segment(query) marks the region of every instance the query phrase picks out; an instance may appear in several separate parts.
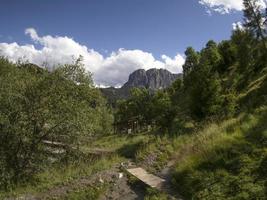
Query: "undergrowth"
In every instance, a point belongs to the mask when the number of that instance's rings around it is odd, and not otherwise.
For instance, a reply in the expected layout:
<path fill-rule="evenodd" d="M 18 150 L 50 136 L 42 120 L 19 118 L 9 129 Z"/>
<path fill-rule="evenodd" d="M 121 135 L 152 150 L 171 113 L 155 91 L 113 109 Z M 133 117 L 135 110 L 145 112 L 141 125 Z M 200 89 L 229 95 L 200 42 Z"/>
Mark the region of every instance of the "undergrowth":
<path fill-rule="evenodd" d="M 123 158 L 119 157 L 115 155 L 115 156 L 107 158 L 102 158 L 95 161 L 82 162 L 73 164 L 66 165 L 58 165 L 48 168 L 44 171 L 39 173 L 35 176 L 33 181 L 29 183 L 22 184 L 10 189 L 9 191 L 0 191 L 0 199 L 11 197 L 17 197 L 26 194 L 31 194 L 33 195 L 38 193 L 47 191 L 52 188 L 57 186 L 64 185 L 70 183 L 75 180 L 83 177 L 87 177 L 96 173 L 100 171 L 105 170 L 111 168 L 115 164 L 122 162 Z"/>
<path fill-rule="evenodd" d="M 267 113 L 267 108 L 262 108 L 251 114 L 247 114 L 235 119 L 229 120 L 219 125 L 211 126 L 199 134 L 196 138 L 202 138 L 199 140 L 191 140 L 191 149 L 190 153 L 186 153 L 177 163 L 173 179 L 173 183 L 182 195 L 189 199 L 266 199 L 267 195 L 267 125 L 266 121 Z"/>

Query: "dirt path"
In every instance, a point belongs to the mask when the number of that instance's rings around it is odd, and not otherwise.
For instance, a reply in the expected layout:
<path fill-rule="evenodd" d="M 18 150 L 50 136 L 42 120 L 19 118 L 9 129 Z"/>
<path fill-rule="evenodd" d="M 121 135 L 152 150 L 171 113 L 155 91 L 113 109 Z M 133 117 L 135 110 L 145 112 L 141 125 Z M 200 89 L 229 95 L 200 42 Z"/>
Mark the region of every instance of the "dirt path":
<path fill-rule="evenodd" d="M 44 192 L 34 195 L 27 194 L 17 198 L 10 198 L 5 200 L 34 200 L 57 199 L 62 199 L 68 195 L 71 192 L 84 189 L 87 187 L 94 187 L 99 186 L 103 184 L 108 184 L 108 188 L 106 189 L 105 193 L 100 196 L 99 200 L 143 200 L 145 196 L 146 192 L 147 185 L 141 182 L 141 181 L 133 185 L 129 184 L 127 175 L 124 171 L 123 173 L 119 164 L 110 169 L 100 172 L 88 177 L 84 177 L 73 181 L 66 184 L 54 187 Z M 182 199 L 179 197 L 174 195 L 171 188 L 170 189 L 169 184 L 166 184 L 163 189 L 166 193 L 170 194 L 170 199 Z"/>
<path fill-rule="evenodd" d="M 57 199 L 62 199 L 68 195 L 71 192 L 84 189 L 87 187 L 93 187 L 100 186 L 105 184 L 109 185 L 105 193 L 106 194 L 101 195 L 99 199 L 102 200 L 139 200 L 144 199 L 145 193 L 145 186 L 141 184 L 134 187 L 129 184 L 126 174 L 121 172 L 120 164 L 118 164 L 112 168 L 108 170 L 102 171 L 88 177 L 83 177 L 79 179 L 75 180 L 64 185 L 56 186 L 44 192 L 37 194 L 33 195 L 29 194 L 26 194 L 22 196 L 14 198 L 8 198 L 4 200 L 34 200 Z"/>
<path fill-rule="evenodd" d="M 28 194 L 15 198 L 9 198 L 5 200 L 34 200 L 57 199 L 64 199 L 70 193 L 75 191 L 79 191 L 88 187 L 93 187 L 104 185 L 108 185 L 108 186 L 104 194 L 101 195 L 99 199 L 102 200 L 143 200 L 146 193 L 146 189 L 148 186 L 141 182 L 133 185 L 129 184 L 128 175 L 125 170 L 122 170 L 121 164 L 116 164 L 111 168 L 107 170 L 99 172 L 93 175 L 87 177 L 83 177 L 73 181 L 67 183 L 63 185 L 56 186 L 43 192 L 34 195 Z M 170 199 L 177 199 L 181 200 L 181 198 L 175 194 L 175 190 L 171 186 L 171 171 L 174 164 L 171 160 L 166 167 L 158 175 L 166 180 L 163 186 L 162 191 L 170 195 Z M 101 149 L 97 149 L 93 151 L 93 153 L 102 154 L 108 154 L 111 152 Z M 136 165 L 129 161 L 126 165 Z"/>
<path fill-rule="evenodd" d="M 166 180 L 166 183 L 164 187 L 164 191 L 172 197 L 173 199 L 182 200 L 182 198 L 177 192 L 175 188 L 174 189 L 171 182 L 172 180 L 173 168 L 175 164 L 175 159 L 171 160 L 167 163 L 166 167 L 162 169 L 158 175 Z"/>
<path fill-rule="evenodd" d="M 140 182 L 140 184 L 135 184 L 134 186 L 129 184 L 126 174 L 123 174 L 123 177 L 119 179 L 109 187 L 105 193 L 98 199 L 101 200 L 143 200 L 145 196 L 146 190 L 146 186 Z"/>

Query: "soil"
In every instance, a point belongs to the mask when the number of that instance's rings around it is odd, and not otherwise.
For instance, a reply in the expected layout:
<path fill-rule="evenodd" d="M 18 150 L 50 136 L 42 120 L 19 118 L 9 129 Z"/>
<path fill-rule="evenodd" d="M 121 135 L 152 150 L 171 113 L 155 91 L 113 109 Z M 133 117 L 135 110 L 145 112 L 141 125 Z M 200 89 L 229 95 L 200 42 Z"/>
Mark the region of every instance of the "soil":
<path fill-rule="evenodd" d="M 141 183 L 132 187 L 128 182 L 126 174 L 121 172 L 119 164 L 110 169 L 100 172 L 88 177 L 84 177 L 77 180 L 75 180 L 64 185 L 57 186 L 44 192 L 34 195 L 28 194 L 15 198 L 9 198 L 5 200 L 37 200 L 54 199 L 58 199 L 66 197 L 69 193 L 76 190 L 80 190 L 87 187 L 94 187 L 106 184 L 108 185 L 108 187 L 104 194 L 100 196 L 99 200 L 140 200 L 144 199 L 146 186 Z"/>
<path fill-rule="evenodd" d="M 136 182 L 134 185 L 129 183 L 126 173 L 121 171 L 121 165 L 117 164 L 110 169 L 97 173 L 91 176 L 81 178 L 67 183 L 63 185 L 56 186 L 44 192 L 35 195 L 27 194 L 17 198 L 9 198 L 5 200 L 30 200 L 61 199 L 67 196 L 71 192 L 77 190 L 81 190 L 87 187 L 94 187 L 104 185 L 108 185 L 105 193 L 100 196 L 99 200 L 143 200 L 145 196 L 147 186 L 140 181 Z M 170 187 L 170 183 L 171 179 L 170 174 L 174 163 L 171 160 L 167 165 L 158 175 L 166 180 L 166 184 L 164 187 L 164 192 L 170 195 L 170 199 L 181 199 L 180 197 L 175 195 L 175 190 Z M 135 164 L 130 161 L 123 167 L 129 167 Z"/>
<path fill-rule="evenodd" d="M 145 186 L 141 183 L 137 185 L 133 186 L 132 186 L 129 184 L 126 176 L 122 177 L 124 178 L 121 178 L 114 183 L 99 199 L 100 200 L 143 200 L 145 195 L 145 190 L 146 186 Z"/>

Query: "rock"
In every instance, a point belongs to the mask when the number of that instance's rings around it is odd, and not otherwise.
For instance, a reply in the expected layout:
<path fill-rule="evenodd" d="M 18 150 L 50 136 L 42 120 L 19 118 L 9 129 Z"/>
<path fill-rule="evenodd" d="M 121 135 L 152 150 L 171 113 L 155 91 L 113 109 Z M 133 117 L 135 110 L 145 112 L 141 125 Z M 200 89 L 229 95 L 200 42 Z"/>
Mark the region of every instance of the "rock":
<path fill-rule="evenodd" d="M 99 178 L 99 182 L 103 184 L 104 182 L 104 181 L 100 176 Z"/>
<path fill-rule="evenodd" d="M 123 173 L 119 173 L 119 179 L 123 178 Z"/>
<path fill-rule="evenodd" d="M 101 88 L 101 90 L 103 94 L 108 100 L 109 104 L 114 105 L 115 105 L 117 100 L 122 98 L 123 99 L 128 98 L 130 94 L 130 90 L 135 87 L 142 88 L 146 88 L 153 92 L 160 89 L 164 89 L 168 87 L 177 79 L 182 79 L 182 74 L 174 74 L 165 69 L 157 69 L 153 68 L 146 71 L 144 69 L 140 69 L 135 71 L 129 75 L 129 78 L 127 82 L 120 88 L 108 87 L 110 88 Z"/>
<path fill-rule="evenodd" d="M 135 71 L 131 74 L 130 73 L 129 79 L 122 87 L 122 89 L 128 88 L 139 87 L 143 87 L 149 89 L 153 91 L 160 89 L 164 89 L 170 86 L 177 78 L 181 78 L 183 76 L 180 74 L 173 74 L 167 70 L 165 69 L 157 69 L 153 68 L 146 71 L 144 69 L 140 69 Z"/>

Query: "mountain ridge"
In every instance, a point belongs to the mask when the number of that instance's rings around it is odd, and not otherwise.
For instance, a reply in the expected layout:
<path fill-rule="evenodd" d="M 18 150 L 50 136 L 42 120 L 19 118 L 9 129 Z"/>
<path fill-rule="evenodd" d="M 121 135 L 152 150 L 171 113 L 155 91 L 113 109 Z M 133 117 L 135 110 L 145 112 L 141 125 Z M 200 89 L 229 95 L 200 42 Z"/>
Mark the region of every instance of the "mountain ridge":
<path fill-rule="evenodd" d="M 170 86 L 174 80 L 175 81 L 177 78 L 181 77 L 182 74 L 174 74 L 165 69 L 159 69 L 153 68 L 148 70 L 140 69 L 139 69 L 131 73 L 128 80 L 122 87 L 122 88 L 141 87 L 142 87 L 153 90 L 164 89 Z"/>
<path fill-rule="evenodd" d="M 161 89 L 165 89 L 169 87 L 176 79 L 182 79 L 182 73 L 175 74 L 165 69 L 160 69 L 152 68 L 148 70 L 142 69 L 140 69 L 136 70 L 130 74 L 128 80 L 123 86 L 119 88 L 111 87 L 105 88 L 101 88 L 103 95 L 107 98 L 109 103 L 114 103 L 119 99 L 123 99 L 127 98 L 130 94 L 130 90 L 135 87 L 140 88 L 145 88 L 153 92 L 154 92 Z"/>

